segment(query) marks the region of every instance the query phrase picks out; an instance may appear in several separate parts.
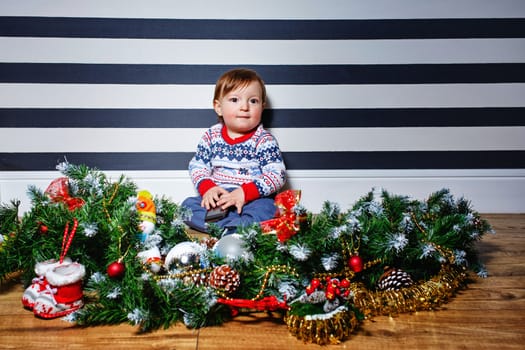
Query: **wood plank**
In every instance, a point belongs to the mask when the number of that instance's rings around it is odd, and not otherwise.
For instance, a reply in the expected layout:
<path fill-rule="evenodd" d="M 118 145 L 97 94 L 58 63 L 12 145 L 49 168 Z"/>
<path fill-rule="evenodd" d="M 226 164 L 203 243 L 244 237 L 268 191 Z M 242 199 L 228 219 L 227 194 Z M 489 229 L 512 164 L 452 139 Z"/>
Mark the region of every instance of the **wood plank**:
<path fill-rule="evenodd" d="M 138 334 L 136 327 L 126 325 L 80 328 L 58 319 L 54 320 L 42 320 L 34 317 L 32 313 L 22 308 L 20 300 L 23 290 L 21 284 L 9 283 L 0 286 L 0 349 L 56 348 L 87 349 L 105 348 L 120 349 L 230 349 L 234 350 L 247 349 L 389 349 L 523 349 L 525 342 L 525 215 L 484 214 L 496 231 L 496 235 L 487 235 L 478 244 L 481 257 L 487 266 L 490 278 L 482 279 L 472 274 L 468 287 L 458 292 L 456 296 L 436 311 L 423 311 L 410 314 L 401 314 L 394 317 L 380 316 L 364 321 L 360 328 L 344 343 L 322 347 L 297 340 L 278 317 L 262 313 L 241 316 L 221 326 L 190 330 L 181 325 L 145 334 Z"/>
<path fill-rule="evenodd" d="M 41 348 L 44 344 L 44 348 L 53 349 L 57 348 L 94 349 L 102 348 L 123 349 L 140 349 L 144 348 L 157 349 L 197 349 L 198 331 L 194 330 L 188 330 L 184 325 L 177 325 L 166 330 L 142 334 L 138 333 L 137 328 L 126 324 L 114 326 L 88 327 L 79 327 L 60 319 L 43 320 L 35 317 L 32 312 L 23 308 L 21 302 L 21 297 L 24 289 L 21 284 L 11 283 L 3 284 L 0 290 L 0 349 L 7 348 Z"/>

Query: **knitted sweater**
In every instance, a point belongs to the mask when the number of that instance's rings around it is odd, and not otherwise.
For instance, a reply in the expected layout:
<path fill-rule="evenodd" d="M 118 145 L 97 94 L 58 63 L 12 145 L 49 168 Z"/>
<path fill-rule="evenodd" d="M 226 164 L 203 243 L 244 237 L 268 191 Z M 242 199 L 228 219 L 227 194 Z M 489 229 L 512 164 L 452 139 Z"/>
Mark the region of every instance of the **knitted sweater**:
<path fill-rule="evenodd" d="M 235 139 L 230 138 L 223 124 L 215 124 L 205 132 L 198 144 L 196 153 L 189 164 L 190 177 L 198 192 L 202 195 L 212 187 L 218 185 L 225 188 L 234 188 L 243 187 L 246 202 L 262 197 L 266 197 L 279 191 L 284 185 L 286 178 L 285 167 L 279 147 L 275 138 L 260 125 L 254 132 Z"/>

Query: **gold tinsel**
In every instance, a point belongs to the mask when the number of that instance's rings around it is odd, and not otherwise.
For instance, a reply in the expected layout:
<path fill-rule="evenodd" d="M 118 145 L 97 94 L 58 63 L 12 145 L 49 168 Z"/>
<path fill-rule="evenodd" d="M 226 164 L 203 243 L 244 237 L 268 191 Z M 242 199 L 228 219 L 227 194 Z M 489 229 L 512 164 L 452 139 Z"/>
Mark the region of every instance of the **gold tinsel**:
<path fill-rule="evenodd" d="M 363 284 L 359 283 L 352 284 L 351 289 L 354 296 L 354 305 L 363 312 L 366 317 L 381 315 L 394 315 L 399 313 L 412 312 L 423 310 L 431 310 L 448 301 L 463 284 L 467 276 L 464 268 L 449 264 L 444 264 L 439 273 L 427 281 L 421 282 L 409 287 L 398 290 L 384 291 L 369 291 Z"/>
<path fill-rule="evenodd" d="M 316 343 L 320 345 L 331 344 L 338 344 L 349 337 L 359 324 L 359 321 L 353 311 L 349 310 L 345 307 L 341 307 L 329 314 L 301 316 L 293 315 L 289 313 L 284 318 L 290 332 L 297 338 L 306 342 Z"/>

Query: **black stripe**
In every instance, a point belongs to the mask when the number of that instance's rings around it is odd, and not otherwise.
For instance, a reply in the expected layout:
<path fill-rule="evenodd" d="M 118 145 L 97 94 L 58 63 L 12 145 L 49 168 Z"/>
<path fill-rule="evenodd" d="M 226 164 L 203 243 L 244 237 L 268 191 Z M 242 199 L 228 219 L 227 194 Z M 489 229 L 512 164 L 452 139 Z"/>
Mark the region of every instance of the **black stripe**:
<path fill-rule="evenodd" d="M 460 83 L 518 83 L 525 82 L 525 63 L 487 63 L 483 64 L 419 64 L 363 65 L 247 65 L 247 67 L 257 70 L 267 84 L 417 84 Z M 0 83 L 67 83 L 90 84 L 214 84 L 220 75 L 227 70 L 239 66 L 211 65 L 110 64 L 41 63 L 0 63 Z"/>
<path fill-rule="evenodd" d="M 412 151 L 390 152 L 289 152 L 284 154 L 286 164 L 288 169 L 493 169 L 500 168 L 507 169 L 525 168 L 525 151 Z"/>
<path fill-rule="evenodd" d="M 525 108 L 512 108 L 430 108 L 372 109 L 267 109 L 263 115 L 263 124 L 268 128 L 344 127 L 429 127 L 508 126 L 525 126 Z M 5 108 L 0 110 L 0 128 L 57 128 L 61 127 L 74 128 L 206 128 L 217 122 L 216 114 L 211 109 L 15 109 Z"/>
<path fill-rule="evenodd" d="M 265 111 L 264 118 L 264 126 L 269 127 L 290 128 L 327 127 L 457 127 L 482 126 L 486 127 L 495 126 L 525 126 L 525 108 L 512 108 L 411 108 L 389 109 L 384 108 L 372 109 L 312 109 L 308 110 L 298 109 L 278 109 Z"/>
<path fill-rule="evenodd" d="M 182 170 L 188 168 L 188 164 L 193 154 L 181 152 L 125 153 L 108 152 L 104 153 L 69 153 L 0 153 L 0 171 L 43 171 L 56 170 L 56 165 L 65 160 L 74 164 L 84 164 L 88 166 L 102 170 Z"/>
<path fill-rule="evenodd" d="M 404 152 L 285 152 L 283 156 L 289 170 L 340 169 L 356 170 L 364 169 L 525 169 L 525 151 L 406 151 Z M 57 164 L 65 159 L 72 163 L 83 164 L 103 170 L 186 170 L 193 153 L 171 152 L 137 153 L 109 153 L 0 153 L 0 171 L 35 171 L 54 170 Z"/>
<path fill-rule="evenodd" d="M 59 127 L 70 128 L 191 128 L 204 128 L 210 126 L 218 121 L 217 117 L 211 106 L 210 100 L 210 109 L 37 109 L 12 109 L 8 108 L 0 109 L 0 127 L 35 128 L 55 128 Z"/>
<path fill-rule="evenodd" d="M 61 17 L 6 17 L 0 17 L 0 36 L 53 37 L 116 38 L 196 39 L 257 39 L 261 40 L 328 39 L 419 39 L 442 38 L 525 38 L 525 19 L 519 18 L 457 19 L 400 19 L 344 20 L 226 20 L 204 19 L 146 19 L 124 18 L 83 18 Z"/>

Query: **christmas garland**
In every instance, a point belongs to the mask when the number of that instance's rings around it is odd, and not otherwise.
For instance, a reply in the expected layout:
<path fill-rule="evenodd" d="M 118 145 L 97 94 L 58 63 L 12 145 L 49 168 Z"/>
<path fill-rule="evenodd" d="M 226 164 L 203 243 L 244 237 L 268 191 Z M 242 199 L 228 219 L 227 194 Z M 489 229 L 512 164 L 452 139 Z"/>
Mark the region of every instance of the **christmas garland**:
<path fill-rule="evenodd" d="M 478 259 L 474 244 L 492 229 L 464 198 L 455 199 L 446 188 L 433 193 L 424 202 L 382 191 L 372 191 L 361 198 L 347 211 L 343 212 L 337 204 L 327 201 L 315 216 L 300 205 L 300 191 L 285 191 L 275 198 L 278 210 L 274 219 L 249 227 L 240 227 L 238 233 L 222 237 L 218 227 L 212 227 L 210 236 L 189 235 L 183 221 L 192 214 L 167 197 L 153 197 L 123 176 L 114 182 L 99 170 L 65 162 L 56 167 L 64 174 L 44 191 L 33 186 L 28 191 L 32 201 L 32 209 L 21 215 L 17 199 L 0 207 L 0 282 L 16 271 L 22 271 L 22 281 L 28 288 L 23 296 L 24 305 L 38 308 L 38 294 L 48 293 L 41 279 L 35 283 L 35 266 L 54 259 L 67 259 L 85 267 L 83 286 L 83 307 L 77 301 L 75 310 L 57 310 L 56 315 L 68 314 L 66 318 L 81 325 L 117 324 L 125 322 L 137 325 L 144 331 L 168 327 L 180 321 L 192 329 L 219 324 L 242 312 L 271 311 L 280 314 L 292 334 L 301 340 L 318 344 L 337 343 L 348 338 L 363 318 L 438 308 L 467 282 L 467 268 L 484 277 L 488 274 Z M 46 318 L 54 313 L 48 309 L 45 313 L 35 315 Z"/>

